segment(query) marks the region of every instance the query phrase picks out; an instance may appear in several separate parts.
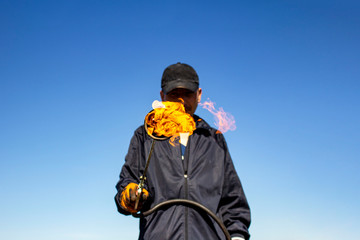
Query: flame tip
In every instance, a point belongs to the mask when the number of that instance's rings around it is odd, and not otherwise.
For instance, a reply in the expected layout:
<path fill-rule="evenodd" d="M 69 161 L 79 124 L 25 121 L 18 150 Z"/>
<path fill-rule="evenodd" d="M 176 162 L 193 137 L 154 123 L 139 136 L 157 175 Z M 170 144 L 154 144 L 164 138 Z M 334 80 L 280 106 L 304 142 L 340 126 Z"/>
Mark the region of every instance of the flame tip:
<path fill-rule="evenodd" d="M 236 128 L 234 116 L 229 113 L 225 112 L 223 108 L 219 106 L 219 110 L 215 110 L 215 103 L 213 102 L 208 98 L 205 102 L 200 104 L 203 108 L 209 111 L 214 116 L 215 120 L 215 125 L 219 130 L 218 129 L 219 132 L 224 133 L 228 131 L 229 130 L 234 131 Z"/>

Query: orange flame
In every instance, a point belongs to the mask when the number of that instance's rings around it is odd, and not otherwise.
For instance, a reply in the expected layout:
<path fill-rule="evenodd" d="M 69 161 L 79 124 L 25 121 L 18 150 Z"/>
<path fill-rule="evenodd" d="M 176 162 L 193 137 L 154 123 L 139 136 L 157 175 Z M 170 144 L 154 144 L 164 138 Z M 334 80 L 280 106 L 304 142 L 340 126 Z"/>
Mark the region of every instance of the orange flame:
<path fill-rule="evenodd" d="M 188 132 L 190 136 L 196 128 L 195 122 L 191 115 L 185 112 L 185 108 L 183 102 L 170 102 L 166 101 L 162 103 L 163 107 L 156 108 L 145 116 L 145 124 L 147 124 L 147 130 L 149 135 L 153 135 L 171 137 L 170 143 L 174 144 L 175 138 L 179 136 L 180 133 Z"/>
<path fill-rule="evenodd" d="M 235 122 L 235 118 L 231 114 L 224 111 L 222 107 L 220 107 L 218 111 L 215 108 L 215 103 L 210 101 L 209 99 L 203 103 L 199 103 L 200 106 L 207 110 L 214 115 L 215 121 L 215 125 L 218 129 L 218 131 L 224 133 L 228 131 L 229 130 L 234 131 L 236 128 Z"/>

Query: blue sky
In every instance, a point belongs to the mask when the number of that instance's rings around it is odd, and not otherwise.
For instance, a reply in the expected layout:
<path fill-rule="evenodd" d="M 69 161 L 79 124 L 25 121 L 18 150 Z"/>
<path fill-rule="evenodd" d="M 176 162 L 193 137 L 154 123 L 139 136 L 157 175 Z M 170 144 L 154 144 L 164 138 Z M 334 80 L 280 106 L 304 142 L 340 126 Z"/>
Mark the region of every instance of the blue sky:
<path fill-rule="evenodd" d="M 137 219 L 117 214 L 113 200 L 115 186 L 133 132 L 142 122 L 153 100 L 159 100 L 160 78 L 165 67 L 179 61 L 192 65 L 198 72 L 204 100 L 208 98 L 235 116 L 237 130 L 225 133 L 231 154 L 251 207 L 253 220 L 250 229 L 252 239 L 285 240 L 313 239 L 320 240 L 359 239 L 360 205 L 359 175 L 360 165 L 360 116 L 359 112 L 360 94 L 360 5 L 358 1 L 279 1 L 20 1 L 0 0 L 0 7 L 0 192 L 0 238 L 16 240 L 93 240 L 137 239 L 138 230 Z M 212 116 L 202 108 L 196 112 L 212 124 Z"/>

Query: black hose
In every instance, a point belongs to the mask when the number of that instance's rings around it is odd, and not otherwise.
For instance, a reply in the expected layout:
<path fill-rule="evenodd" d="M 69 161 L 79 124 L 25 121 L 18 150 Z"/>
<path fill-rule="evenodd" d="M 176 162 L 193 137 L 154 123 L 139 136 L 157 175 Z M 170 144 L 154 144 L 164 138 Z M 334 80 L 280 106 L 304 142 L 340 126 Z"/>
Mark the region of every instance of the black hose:
<path fill-rule="evenodd" d="M 227 240 L 231 240 L 231 236 L 222 222 L 216 215 L 207 208 L 201 204 L 197 202 L 185 199 L 171 199 L 173 200 L 168 200 L 161 203 L 160 203 L 154 207 L 147 211 L 133 214 L 134 217 L 145 217 L 149 215 L 163 207 L 168 205 L 172 205 L 177 204 L 191 206 L 199 209 L 207 213 L 220 227 L 226 237 Z"/>

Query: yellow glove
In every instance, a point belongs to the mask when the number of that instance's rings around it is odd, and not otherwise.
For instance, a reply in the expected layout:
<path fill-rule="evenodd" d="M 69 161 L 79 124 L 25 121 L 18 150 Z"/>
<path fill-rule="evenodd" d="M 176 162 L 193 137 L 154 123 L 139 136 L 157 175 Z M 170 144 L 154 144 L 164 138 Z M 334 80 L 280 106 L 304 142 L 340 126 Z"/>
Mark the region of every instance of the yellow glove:
<path fill-rule="evenodd" d="M 149 195 L 148 191 L 144 188 L 141 194 L 137 209 L 135 209 L 135 204 L 137 196 L 137 194 L 138 184 L 133 183 L 129 183 L 124 189 L 121 194 L 120 199 L 120 204 L 123 209 L 131 213 L 135 213 L 139 211 L 142 207 L 143 203 L 145 202 Z"/>

